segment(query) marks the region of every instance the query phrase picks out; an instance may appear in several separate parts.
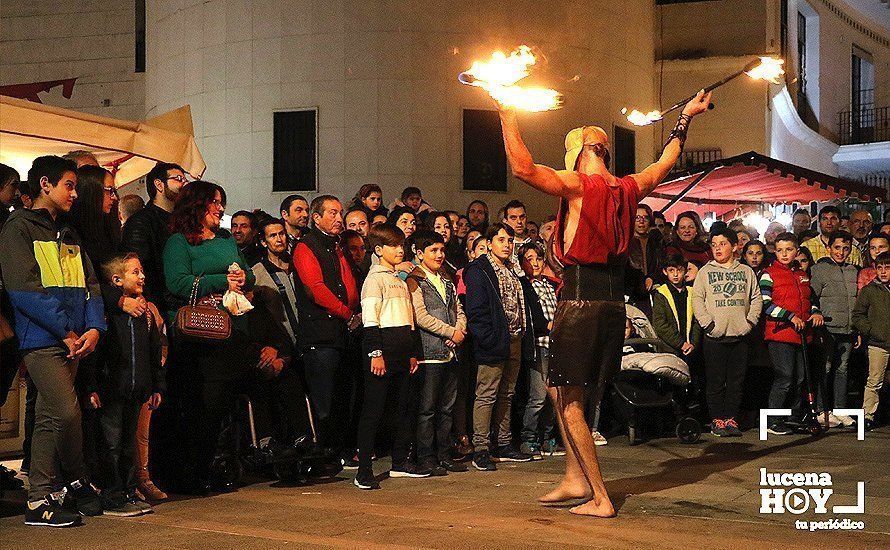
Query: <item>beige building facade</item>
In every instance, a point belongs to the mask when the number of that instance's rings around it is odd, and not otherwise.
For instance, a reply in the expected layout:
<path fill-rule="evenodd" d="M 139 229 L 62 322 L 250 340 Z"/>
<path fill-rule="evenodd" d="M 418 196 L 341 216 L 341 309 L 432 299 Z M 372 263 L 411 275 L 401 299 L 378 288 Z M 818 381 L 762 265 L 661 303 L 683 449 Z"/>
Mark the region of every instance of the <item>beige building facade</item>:
<path fill-rule="evenodd" d="M 472 198 L 483 197 L 494 211 L 515 196 L 527 202 L 532 216 L 540 218 L 555 210 L 556 203 L 511 178 L 507 193 L 463 191 L 463 109 L 494 109 L 483 91 L 458 84 L 456 76 L 476 59 L 526 43 L 542 55 L 532 78 L 565 94 L 563 110 L 521 116 L 521 124 L 535 160 L 561 168 L 565 132 L 583 124 L 600 124 L 612 135 L 614 124 L 629 126 L 620 114 L 621 106 L 653 100 L 653 8 L 649 1 L 597 2 L 472 1 L 290 0 L 149 2 L 147 40 L 146 109 L 149 116 L 188 103 L 192 108 L 198 142 L 208 166 L 207 177 L 225 184 L 232 208 L 257 206 L 273 210 L 287 193 L 273 193 L 273 112 L 317 107 L 318 145 L 318 192 L 350 198 L 363 183 L 379 183 L 388 203 L 407 185 L 420 186 L 429 202 L 439 208 L 464 208 Z M 636 157 L 639 163 L 654 156 L 651 129 L 636 130 Z"/>
<path fill-rule="evenodd" d="M 887 108 L 890 104 L 890 12 L 880 0 L 760 0 L 756 1 L 728 0 L 668 5 L 657 8 L 655 35 L 664 37 L 656 47 L 656 87 L 666 103 L 730 74 L 758 55 L 776 55 L 785 58 L 786 77 L 781 85 L 769 85 L 743 76 L 718 89 L 714 96 L 715 110 L 697 122 L 687 144 L 688 151 L 701 151 L 699 158 L 717 154 L 727 157 L 752 150 L 817 171 L 885 185 L 890 181 L 890 137 L 887 126 Z M 671 130 L 672 118 L 656 131 L 656 144 L 661 133 Z"/>

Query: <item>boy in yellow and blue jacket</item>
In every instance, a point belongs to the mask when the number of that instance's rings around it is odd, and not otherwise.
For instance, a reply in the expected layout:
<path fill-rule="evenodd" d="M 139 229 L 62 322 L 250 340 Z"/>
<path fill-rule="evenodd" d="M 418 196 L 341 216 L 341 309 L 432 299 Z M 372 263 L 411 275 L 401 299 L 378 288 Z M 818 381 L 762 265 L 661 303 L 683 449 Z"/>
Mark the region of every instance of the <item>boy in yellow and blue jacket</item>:
<path fill-rule="evenodd" d="M 38 391 L 29 480 L 30 486 L 25 517 L 25 524 L 61 527 L 80 523 L 80 516 L 61 507 L 60 499 L 52 494 L 54 478 L 67 482 L 65 498 L 74 500 L 74 506 L 81 515 L 98 515 L 102 513 L 101 502 L 94 488 L 84 477 L 80 408 L 73 384 L 79 360 L 94 351 L 100 335 L 106 328 L 99 284 L 91 262 L 81 248 L 79 236 L 58 218 L 69 211 L 76 197 L 76 167 L 73 162 L 55 156 L 43 156 L 35 160 L 28 174 L 28 190 L 34 201 L 32 209 L 17 210 L 12 214 L 0 233 L 0 268 L 3 284 L 14 310 L 15 328 L 20 344 L 23 362 Z"/>

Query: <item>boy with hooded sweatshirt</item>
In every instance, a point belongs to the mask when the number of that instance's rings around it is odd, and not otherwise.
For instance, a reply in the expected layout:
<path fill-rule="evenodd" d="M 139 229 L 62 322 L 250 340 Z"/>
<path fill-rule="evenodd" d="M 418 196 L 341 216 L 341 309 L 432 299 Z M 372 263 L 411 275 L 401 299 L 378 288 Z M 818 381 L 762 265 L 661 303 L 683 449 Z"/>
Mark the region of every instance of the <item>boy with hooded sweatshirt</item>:
<path fill-rule="evenodd" d="M 732 254 L 738 239 L 736 232 L 726 229 L 713 235 L 711 239 L 711 249 L 714 259 L 703 266 L 697 275 L 693 287 L 693 307 L 694 315 L 704 332 L 703 352 L 706 372 L 706 388 L 708 407 L 712 418 L 711 431 L 714 436 L 740 436 L 741 432 L 735 419 L 739 410 L 747 365 L 748 345 L 746 337 L 757 324 L 762 308 L 762 299 L 756 276 L 751 268 L 738 262 Z"/>
<path fill-rule="evenodd" d="M 32 209 L 18 210 L 11 215 L 0 234 L 0 264 L 4 285 L 14 310 L 16 333 L 19 339 L 23 362 L 38 391 L 29 480 L 30 484 L 25 520 L 25 524 L 58 527 L 80 524 L 80 516 L 63 508 L 53 492 L 53 481 L 66 482 L 67 498 L 73 497 L 76 509 L 81 515 L 102 515 L 101 501 L 94 488 L 85 478 L 80 408 L 73 384 L 80 359 L 93 352 L 102 332 L 106 329 L 100 288 L 91 262 L 82 249 L 79 236 L 58 218 L 70 210 L 77 195 L 76 165 L 55 155 L 36 158 L 28 174 L 28 190 L 34 201 Z"/>

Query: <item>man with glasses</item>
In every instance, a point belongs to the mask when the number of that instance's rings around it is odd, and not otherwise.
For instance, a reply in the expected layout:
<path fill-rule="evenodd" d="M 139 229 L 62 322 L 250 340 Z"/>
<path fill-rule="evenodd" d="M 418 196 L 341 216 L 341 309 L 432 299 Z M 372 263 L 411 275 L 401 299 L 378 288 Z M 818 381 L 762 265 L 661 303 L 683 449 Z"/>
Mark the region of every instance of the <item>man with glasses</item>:
<path fill-rule="evenodd" d="M 166 291 L 162 260 L 163 249 L 169 234 L 168 226 L 171 213 L 183 187 L 188 183 L 183 170 L 179 165 L 168 163 L 157 163 L 146 177 L 146 186 L 150 201 L 148 205 L 130 218 L 124 227 L 121 246 L 123 252 L 135 252 L 139 257 L 146 275 L 144 297 L 149 301 L 155 304 L 161 313 L 167 311 Z"/>

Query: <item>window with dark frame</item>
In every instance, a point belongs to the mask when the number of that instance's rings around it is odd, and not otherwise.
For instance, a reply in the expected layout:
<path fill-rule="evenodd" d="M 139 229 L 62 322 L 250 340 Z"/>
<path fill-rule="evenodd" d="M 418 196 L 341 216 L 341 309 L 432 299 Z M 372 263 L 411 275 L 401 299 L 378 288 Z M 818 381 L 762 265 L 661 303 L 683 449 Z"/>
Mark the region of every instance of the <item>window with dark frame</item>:
<path fill-rule="evenodd" d="M 273 192 L 317 191 L 317 108 L 273 113 Z"/>
<path fill-rule="evenodd" d="M 618 177 L 622 177 L 636 172 L 635 151 L 635 131 L 618 126 L 614 126 L 614 174 Z"/>
<path fill-rule="evenodd" d="M 469 109 L 463 109 L 463 189 L 469 191 L 484 191 L 507 192 L 507 161 L 498 111 Z"/>
<path fill-rule="evenodd" d="M 146 0 L 135 0 L 135 55 L 134 72 L 139 73 L 144 73 L 146 68 Z"/>
<path fill-rule="evenodd" d="M 874 107 L 874 76 L 875 72 L 872 55 L 854 44 L 852 48 L 851 61 L 851 98 L 850 127 L 852 143 L 867 143 L 872 141 L 875 136 L 876 114 Z"/>

